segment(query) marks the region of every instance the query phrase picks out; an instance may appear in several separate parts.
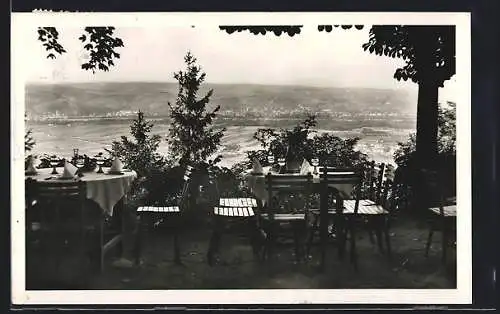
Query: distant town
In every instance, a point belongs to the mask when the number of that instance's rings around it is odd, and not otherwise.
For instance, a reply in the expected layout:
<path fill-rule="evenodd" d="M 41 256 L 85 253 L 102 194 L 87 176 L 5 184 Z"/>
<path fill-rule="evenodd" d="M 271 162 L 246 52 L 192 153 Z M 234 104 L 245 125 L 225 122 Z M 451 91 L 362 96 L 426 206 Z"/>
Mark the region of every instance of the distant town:
<path fill-rule="evenodd" d="M 414 118 L 415 114 L 404 114 L 397 112 L 335 112 L 331 109 L 322 109 L 314 111 L 304 106 L 299 106 L 295 109 L 291 110 L 287 108 L 280 109 L 260 108 L 262 110 L 250 110 L 248 107 L 238 111 L 228 110 L 221 110 L 218 114 L 220 118 L 227 119 L 240 119 L 244 118 L 248 119 L 259 118 L 273 119 L 292 118 L 302 118 L 308 113 L 315 113 L 318 118 L 343 118 L 347 119 L 351 118 L 380 119 L 393 117 L 397 117 L 409 119 Z M 109 112 L 104 114 L 100 113 L 99 114 L 93 113 L 85 115 L 70 115 L 57 111 L 38 114 L 27 113 L 26 120 L 36 122 L 51 121 L 70 120 L 75 119 L 79 120 L 100 119 L 114 120 L 125 119 L 131 119 L 135 117 L 138 112 L 134 110 L 119 110 L 121 111 Z M 145 112 L 146 116 L 152 118 L 168 118 L 168 116 L 154 112 Z"/>

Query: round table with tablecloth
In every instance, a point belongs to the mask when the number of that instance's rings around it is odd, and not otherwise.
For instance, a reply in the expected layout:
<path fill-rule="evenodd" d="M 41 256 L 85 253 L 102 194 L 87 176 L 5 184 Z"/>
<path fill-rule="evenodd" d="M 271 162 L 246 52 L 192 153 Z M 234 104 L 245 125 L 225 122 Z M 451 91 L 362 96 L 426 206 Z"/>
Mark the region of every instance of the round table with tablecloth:
<path fill-rule="evenodd" d="M 78 178 L 86 182 L 86 198 L 95 201 L 106 215 L 113 216 L 113 208 L 126 194 L 129 190 L 133 181 L 136 179 L 137 175 L 135 171 L 131 170 L 123 170 L 121 174 L 109 174 L 109 168 L 103 168 L 103 173 L 97 173 L 97 171 L 89 172 L 84 173 L 84 177 Z M 63 167 L 59 168 L 56 168 L 59 174 L 51 174 L 52 168 L 37 169 L 37 175 L 26 175 L 26 177 L 37 181 L 57 181 L 61 180 L 59 176 L 63 173 Z"/>

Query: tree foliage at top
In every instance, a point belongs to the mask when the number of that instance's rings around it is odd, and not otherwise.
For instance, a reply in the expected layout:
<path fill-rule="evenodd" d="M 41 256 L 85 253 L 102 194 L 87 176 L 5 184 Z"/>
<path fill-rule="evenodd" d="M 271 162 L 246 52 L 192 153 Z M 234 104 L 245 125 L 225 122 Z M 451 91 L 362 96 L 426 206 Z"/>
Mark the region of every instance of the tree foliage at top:
<path fill-rule="evenodd" d="M 114 35 L 115 27 L 84 27 L 84 33 L 78 39 L 82 42 L 83 48 L 88 54 L 88 60 L 81 65 L 82 69 L 91 71 L 94 73 L 98 70 L 105 71 L 109 71 L 109 68 L 115 64 L 114 60 L 120 58 L 120 54 L 115 50 L 120 47 L 124 47 L 123 40 Z M 42 42 L 45 48 L 48 53 L 47 58 L 55 59 L 57 55 L 61 55 L 67 52 L 59 42 L 59 31 L 54 27 L 38 27 L 38 40 Z"/>
<path fill-rule="evenodd" d="M 170 110 L 171 123 L 170 134 L 168 141 L 171 154 L 173 158 L 179 160 L 180 164 L 191 163 L 197 164 L 204 163 L 218 151 L 225 129 L 215 129 L 212 124 L 221 106 L 209 111 L 207 107 L 214 90 L 210 90 L 205 96 L 198 98 L 198 93 L 202 83 L 205 81 L 206 74 L 202 71 L 201 67 L 196 64 L 197 60 L 189 51 L 184 58 L 187 70 L 174 73 L 174 77 L 178 82 L 178 94 L 175 104 L 168 103 Z M 221 157 L 215 158 L 215 162 L 220 161 Z"/>
<path fill-rule="evenodd" d="M 228 26 L 222 25 L 224 26 L 219 26 L 220 29 L 225 31 L 229 34 L 236 32 L 248 31 L 255 35 L 260 35 L 258 34 L 264 35 L 268 32 L 273 32 L 276 36 L 280 36 L 282 33 L 287 34 L 292 37 L 296 34 L 300 34 L 302 25 L 286 25 L 278 26 L 280 25 L 264 26 L 266 25 L 258 26 Z"/>
<path fill-rule="evenodd" d="M 397 69 L 394 75 L 394 79 L 407 81 L 409 79 L 416 83 L 432 78 L 437 81 L 439 86 L 443 86 L 443 83 L 454 75 L 456 71 L 455 52 L 455 26 L 416 26 L 394 25 L 378 25 L 371 27 L 369 35 L 369 41 L 361 46 L 363 49 L 380 56 L 384 55 L 393 58 L 401 58 L 407 63 L 404 67 Z"/>

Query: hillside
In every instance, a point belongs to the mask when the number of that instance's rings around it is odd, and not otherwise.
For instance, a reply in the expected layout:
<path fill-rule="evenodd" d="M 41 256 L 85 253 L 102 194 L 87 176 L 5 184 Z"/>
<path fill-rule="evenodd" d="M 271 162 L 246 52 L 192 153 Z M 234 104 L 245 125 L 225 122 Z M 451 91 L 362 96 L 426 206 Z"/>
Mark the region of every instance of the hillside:
<path fill-rule="evenodd" d="M 261 116 L 277 115 L 295 110 L 332 113 L 374 113 L 415 114 L 415 97 L 402 90 L 363 89 L 359 88 L 322 88 L 298 86 L 281 86 L 234 84 L 206 84 L 201 90 L 205 92 L 209 89 L 214 89 L 211 105 L 221 105 L 221 112 L 225 115 L 237 113 L 246 115 Z M 167 102 L 175 102 L 178 86 L 174 83 L 126 82 L 121 83 L 82 83 L 60 84 L 27 84 L 26 89 L 26 107 L 28 114 L 34 117 L 58 112 L 63 115 L 72 116 L 104 115 L 124 111 L 140 109 L 146 113 L 161 116 L 168 116 L 168 109 Z"/>

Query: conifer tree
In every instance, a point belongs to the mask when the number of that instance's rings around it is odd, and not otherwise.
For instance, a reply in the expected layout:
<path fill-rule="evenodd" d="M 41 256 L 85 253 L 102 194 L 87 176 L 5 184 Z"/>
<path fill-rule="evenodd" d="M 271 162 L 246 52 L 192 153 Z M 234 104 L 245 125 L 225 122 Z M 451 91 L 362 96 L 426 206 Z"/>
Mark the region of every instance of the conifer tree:
<path fill-rule="evenodd" d="M 126 165 L 137 172 L 139 176 L 146 176 L 151 169 L 159 168 L 165 164 L 165 162 L 161 155 L 157 151 L 161 138 L 159 135 L 151 135 L 150 133 L 153 127 L 153 124 L 145 119 L 143 112 L 138 111 L 136 120 L 134 119 L 130 128 L 134 140 L 130 140 L 127 136 L 121 136 L 121 142 L 117 141 L 113 141 L 111 150 L 108 151 L 113 155 L 122 158 Z"/>
<path fill-rule="evenodd" d="M 179 88 L 177 98 L 175 104 L 168 103 L 171 110 L 170 114 L 171 120 L 170 136 L 168 140 L 171 154 L 174 159 L 178 160 L 181 165 L 188 163 L 198 165 L 205 162 L 216 153 L 220 145 L 220 142 L 226 128 L 217 129 L 212 126 L 213 121 L 221 106 L 217 106 L 213 111 L 206 108 L 213 93 L 211 89 L 206 95 L 200 98 L 198 96 L 201 85 L 205 80 L 206 74 L 202 71 L 201 67 L 196 64 L 197 60 L 189 51 L 184 58 L 186 66 L 185 71 L 181 71 L 174 73 L 174 77 L 178 82 Z M 220 161 L 220 155 L 212 163 Z"/>

